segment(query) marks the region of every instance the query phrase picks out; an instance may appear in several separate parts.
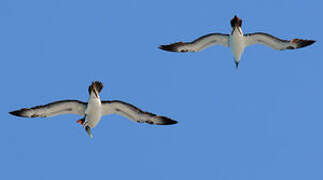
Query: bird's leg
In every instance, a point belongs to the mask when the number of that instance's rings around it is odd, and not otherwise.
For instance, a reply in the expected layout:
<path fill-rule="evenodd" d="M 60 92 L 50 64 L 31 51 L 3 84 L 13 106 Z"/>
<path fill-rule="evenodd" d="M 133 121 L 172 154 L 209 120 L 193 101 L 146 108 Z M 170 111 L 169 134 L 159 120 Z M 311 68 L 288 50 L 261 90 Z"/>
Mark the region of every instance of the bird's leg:
<path fill-rule="evenodd" d="M 77 120 L 77 123 L 81 124 L 79 125 L 84 125 L 86 117 L 86 113 L 85 116 L 81 119 Z"/>
<path fill-rule="evenodd" d="M 78 123 L 81 125 L 83 125 L 85 121 L 85 117 L 84 117 L 81 119 L 77 120 L 77 124 Z"/>

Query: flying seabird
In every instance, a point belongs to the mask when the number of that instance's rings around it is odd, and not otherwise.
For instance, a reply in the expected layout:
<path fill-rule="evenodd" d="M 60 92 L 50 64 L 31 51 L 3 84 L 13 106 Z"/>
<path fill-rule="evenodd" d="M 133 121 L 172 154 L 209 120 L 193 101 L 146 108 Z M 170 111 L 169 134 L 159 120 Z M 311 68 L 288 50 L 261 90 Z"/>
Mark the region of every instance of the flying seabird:
<path fill-rule="evenodd" d="M 10 112 L 9 113 L 16 116 L 32 118 L 41 117 L 50 117 L 63 114 L 78 114 L 84 117 L 76 122 L 82 125 L 91 138 L 93 137 L 91 133 L 91 128 L 94 128 L 99 122 L 102 116 L 112 114 L 118 114 L 126 117 L 136 122 L 141 123 L 145 123 L 157 125 L 170 125 L 178 123 L 168 117 L 156 115 L 149 112 L 145 112 L 138 108 L 128 103 L 117 100 L 107 101 L 101 101 L 99 94 L 103 87 L 102 83 L 98 81 L 95 81 L 89 86 L 88 91 L 90 95 L 88 102 L 84 102 L 77 100 L 65 100 L 53 102 L 45 105 L 37 106 L 30 108 L 22 108 L 22 109 Z"/>
<path fill-rule="evenodd" d="M 222 45 L 230 48 L 232 50 L 237 70 L 240 60 L 241 56 L 245 48 L 246 47 L 255 44 L 262 44 L 270 47 L 277 50 L 294 49 L 301 48 L 312 44 L 316 41 L 312 40 L 295 39 L 289 40 L 283 40 L 266 33 L 260 32 L 253 33 L 247 34 L 243 34 L 241 28 L 242 20 L 235 15 L 231 21 L 231 25 L 232 29 L 231 34 L 213 33 L 205 35 L 191 42 L 177 42 L 172 44 L 159 46 L 159 48 L 166 51 L 177 52 L 197 52 L 202 50 L 213 45 Z"/>

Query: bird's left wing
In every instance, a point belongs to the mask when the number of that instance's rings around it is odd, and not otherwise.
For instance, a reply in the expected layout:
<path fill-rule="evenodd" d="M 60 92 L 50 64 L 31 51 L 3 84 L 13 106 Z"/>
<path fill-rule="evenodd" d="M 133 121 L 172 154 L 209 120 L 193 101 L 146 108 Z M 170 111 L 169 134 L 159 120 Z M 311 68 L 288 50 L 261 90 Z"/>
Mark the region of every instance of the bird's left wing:
<path fill-rule="evenodd" d="M 118 114 L 126 117 L 136 122 L 141 123 L 145 123 L 157 125 L 168 125 L 175 124 L 178 122 L 164 116 L 159 116 L 149 112 L 145 112 L 138 108 L 130 104 L 121 101 L 115 100 L 113 101 L 103 101 L 101 102 L 102 106 L 102 115 L 114 114 Z"/>
<path fill-rule="evenodd" d="M 245 40 L 246 46 L 252 45 L 255 44 L 262 44 L 270 47 L 277 50 L 294 49 L 305 47 L 314 43 L 316 41 L 312 40 L 295 39 L 289 40 L 283 40 L 269 34 L 260 32 L 256 32 L 258 33 L 245 34 Z"/>
<path fill-rule="evenodd" d="M 163 45 L 159 46 L 159 48 L 166 51 L 177 52 L 197 52 L 208 47 L 212 45 L 222 45 L 228 47 L 229 34 L 213 33 L 212 33 L 201 37 L 191 42 L 178 42 L 171 44 L 167 45 Z"/>
<path fill-rule="evenodd" d="M 76 100 L 61 100 L 63 101 L 58 101 L 50 103 L 45 105 L 37 106 L 30 108 L 25 108 L 18 110 L 10 112 L 9 113 L 16 116 L 33 118 L 36 117 L 49 117 L 64 114 L 78 114 L 84 116 L 87 103 Z"/>

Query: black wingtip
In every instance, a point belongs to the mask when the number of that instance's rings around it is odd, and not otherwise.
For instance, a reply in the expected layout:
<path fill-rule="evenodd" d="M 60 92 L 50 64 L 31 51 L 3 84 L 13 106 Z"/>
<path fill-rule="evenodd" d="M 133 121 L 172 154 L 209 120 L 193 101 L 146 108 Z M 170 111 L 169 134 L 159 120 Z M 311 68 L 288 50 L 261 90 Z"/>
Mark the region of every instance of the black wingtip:
<path fill-rule="evenodd" d="M 165 117 L 161 117 L 163 118 L 163 123 L 160 125 L 171 125 L 179 123 L 178 122 L 169 118 Z"/>
<path fill-rule="evenodd" d="M 308 46 L 316 42 L 315 40 L 306 40 L 306 41 L 303 47 Z"/>
<path fill-rule="evenodd" d="M 185 49 L 179 50 L 179 46 L 180 47 L 186 44 L 187 43 L 181 42 L 175 42 L 177 43 L 173 43 L 168 45 L 163 45 L 159 46 L 159 50 L 160 49 L 171 52 L 187 52 L 189 51 Z"/>
<path fill-rule="evenodd" d="M 8 113 L 15 116 L 23 117 L 22 112 L 21 110 L 15 110 L 17 111 L 12 111 Z"/>
<path fill-rule="evenodd" d="M 177 124 L 179 122 L 173 120 L 169 121 L 169 122 L 168 126 L 169 125 Z"/>
<path fill-rule="evenodd" d="M 308 46 L 316 42 L 315 40 L 308 40 L 298 39 L 294 39 L 293 38 L 292 43 L 296 43 L 297 44 L 297 48 L 300 48 Z"/>
<path fill-rule="evenodd" d="M 305 40 L 301 41 L 298 45 L 298 48 L 300 48 L 308 46 L 316 42 L 313 40 Z"/>
<path fill-rule="evenodd" d="M 160 45 L 158 48 L 162 50 L 168 51 L 171 52 L 176 52 L 176 48 L 175 50 L 174 46 L 170 45 Z"/>

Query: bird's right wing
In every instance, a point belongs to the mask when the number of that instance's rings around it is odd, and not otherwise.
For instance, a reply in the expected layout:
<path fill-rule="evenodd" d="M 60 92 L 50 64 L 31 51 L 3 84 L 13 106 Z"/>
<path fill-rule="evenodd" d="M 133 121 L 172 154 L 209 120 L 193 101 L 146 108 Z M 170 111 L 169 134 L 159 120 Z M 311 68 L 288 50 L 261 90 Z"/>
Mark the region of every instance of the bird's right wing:
<path fill-rule="evenodd" d="M 58 101 L 50 103 L 45 105 L 37 106 L 30 108 L 25 108 L 11 112 L 9 113 L 16 116 L 33 118 L 36 117 L 49 117 L 64 114 L 78 114 L 82 116 L 86 115 L 85 114 L 85 110 L 87 106 L 87 103 L 76 100 L 61 100 L 63 101 Z"/>
<path fill-rule="evenodd" d="M 191 42 L 178 42 L 171 44 L 167 45 L 163 45 L 159 46 L 159 48 L 166 51 L 177 52 L 197 52 L 208 47 L 212 45 L 222 45 L 228 47 L 229 35 L 227 34 L 216 33 L 213 33 L 206 35 L 199 38 Z"/>
<path fill-rule="evenodd" d="M 138 108 L 130 104 L 120 101 L 114 100 L 116 101 L 101 101 L 102 107 L 102 115 L 114 114 L 118 114 L 124 116 L 133 121 L 140 123 L 145 123 L 157 125 L 168 125 L 175 124 L 178 122 L 164 116 L 159 116 L 149 112 L 145 112 Z"/>
<path fill-rule="evenodd" d="M 312 40 L 295 39 L 289 40 L 283 40 L 269 34 L 260 32 L 255 33 L 247 34 L 244 35 L 246 39 L 246 46 L 247 46 L 255 44 L 262 44 L 270 47 L 277 50 L 294 49 L 305 47 L 314 43 L 316 41 Z"/>

